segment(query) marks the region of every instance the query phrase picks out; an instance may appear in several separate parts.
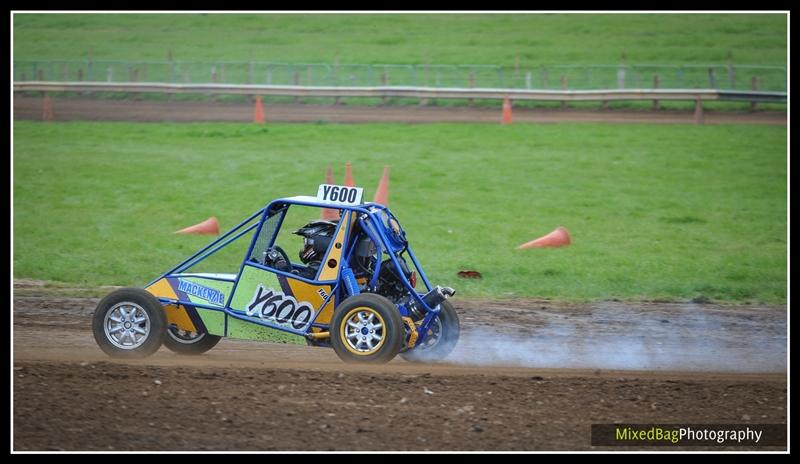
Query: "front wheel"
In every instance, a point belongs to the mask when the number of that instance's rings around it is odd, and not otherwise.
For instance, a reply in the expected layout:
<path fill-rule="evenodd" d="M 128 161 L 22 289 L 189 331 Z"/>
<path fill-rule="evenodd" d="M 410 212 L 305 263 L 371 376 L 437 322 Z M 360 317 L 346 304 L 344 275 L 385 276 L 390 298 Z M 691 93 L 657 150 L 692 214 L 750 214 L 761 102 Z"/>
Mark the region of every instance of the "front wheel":
<path fill-rule="evenodd" d="M 365 293 L 352 296 L 343 301 L 335 310 L 331 323 L 331 343 L 336 354 L 345 362 L 356 362 L 385 363 L 394 358 L 402 347 L 404 342 L 404 328 L 400 313 L 392 302 L 386 298 L 376 294 Z"/>
<path fill-rule="evenodd" d="M 140 358 L 149 356 L 156 352 L 162 344 L 166 330 L 166 315 L 158 299 L 145 290 L 138 288 L 122 288 L 111 293 L 101 300 L 94 313 L 92 326 L 95 339 L 101 349 L 109 356 L 123 358 Z"/>
<path fill-rule="evenodd" d="M 177 354 L 188 355 L 199 355 L 213 348 L 220 341 L 222 337 L 205 333 L 194 332 L 186 331 L 172 326 L 167 329 L 167 334 L 164 340 L 164 346 Z"/>
<path fill-rule="evenodd" d="M 438 316 L 433 321 L 430 327 L 427 335 L 423 342 L 419 344 L 412 349 L 401 354 L 402 358 L 410 362 L 437 362 L 442 360 L 452 352 L 458 341 L 460 334 L 460 324 L 458 316 L 455 309 L 449 301 L 443 301 L 440 305 L 440 311 Z"/>

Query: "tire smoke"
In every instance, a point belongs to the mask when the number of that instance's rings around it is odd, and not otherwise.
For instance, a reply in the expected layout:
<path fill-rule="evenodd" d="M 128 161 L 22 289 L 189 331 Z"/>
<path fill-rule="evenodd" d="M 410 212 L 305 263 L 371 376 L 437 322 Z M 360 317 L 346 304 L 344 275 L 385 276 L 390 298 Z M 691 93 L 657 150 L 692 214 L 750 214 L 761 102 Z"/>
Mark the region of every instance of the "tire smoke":
<path fill-rule="evenodd" d="M 671 370 L 717 372 L 785 372 L 787 359 L 786 323 L 777 323 L 732 310 L 708 308 L 704 305 L 690 304 L 675 305 L 667 310 L 644 311 L 634 305 L 604 302 L 592 306 L 590 310 L 579 313 L 560 314 L 557 310 L 539 311 L 531 327 L 522 327 L 518 324 L 477 325 L 463 324 L 460 342 L 444 362 L 463 365 L 550 368 L 641 370 Z M 499 320 L 503 320 L 501 310 L 497 310 Z"/>

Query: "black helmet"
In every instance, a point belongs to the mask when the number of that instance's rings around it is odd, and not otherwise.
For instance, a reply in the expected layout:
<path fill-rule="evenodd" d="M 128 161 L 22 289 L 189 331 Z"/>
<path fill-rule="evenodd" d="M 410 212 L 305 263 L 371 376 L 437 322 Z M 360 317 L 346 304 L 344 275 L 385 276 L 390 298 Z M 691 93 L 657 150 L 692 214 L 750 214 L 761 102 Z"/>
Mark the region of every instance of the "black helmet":
<path fill-rule="evenodd" d="M 321 260 L 328 247 L 337 227 L 337 223 L 332 221 L 316 220 L 307 224 L 293 233 L 304 237 L 304 246 L 298 255 L 304 264 Z"/>

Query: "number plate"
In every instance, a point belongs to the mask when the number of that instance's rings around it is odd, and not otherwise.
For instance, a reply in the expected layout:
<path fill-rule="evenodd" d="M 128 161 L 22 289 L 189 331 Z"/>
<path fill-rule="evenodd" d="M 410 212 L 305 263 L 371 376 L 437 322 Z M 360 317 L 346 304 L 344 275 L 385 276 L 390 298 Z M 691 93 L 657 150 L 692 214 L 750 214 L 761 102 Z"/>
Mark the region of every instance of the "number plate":
<path fill-rule="evenodd" d="M 317 200 L 324 203 L 346 205 L 357 205 L 361 204 L 363 193 L 363 188 L 326 184 L 321 184 L 318 189 Z"/>

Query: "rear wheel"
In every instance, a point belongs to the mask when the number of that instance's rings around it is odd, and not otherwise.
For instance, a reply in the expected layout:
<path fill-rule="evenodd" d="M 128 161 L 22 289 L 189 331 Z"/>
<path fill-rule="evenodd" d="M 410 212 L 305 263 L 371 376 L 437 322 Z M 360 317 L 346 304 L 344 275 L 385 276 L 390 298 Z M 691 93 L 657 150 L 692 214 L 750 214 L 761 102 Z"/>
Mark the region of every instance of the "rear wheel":
<path fill-rule="evenodd" d="M 205 333 L 194 332 L 186 331 L 172 326 L 167 329 L 167 334 L 164 340 L 164 346 L 176 353 L 186 355 L 199 355 L 211 349 L 220 341 L 222 337 Z"/>
<path fill-rule="evenodd" d="M 365 293 L 353 296 L 345 300 L 335 310 L 331 324 L 331 343 L 337 355 L 345 362 L 357 362 L 386 363 L 395 357 L 404 344 L 404 333 L 403 322 L 397 309 L 394 304 L 383 296 Z"/>
<path fill-rule="evenodd" d="M 437 362 L 442 360 L 448 356 L 454 349 L 458 341 L 460 334 L 460 324 L 458 316 L 455 309 L 449 301 L 443 301 L 440 305 L 440 312 L 437 318 L 432 322 L 427 335 L 423 342 L 417 345 L 412 349 L 400 354 L 402 358 L 410 362 Z"/>
<path fill-rule="evenodd" d="M 166 316 L 160 302 L 151 293 L 139 288 L 122 288 L 111 293 L 101 300 L 96 309 L 93 318 L 93 333 L 96 341 L 101 349 L 110 356 L 124 358 L 140 358 L 150 356 L 158 350 L 164 339 L 166 328 Z"/>

